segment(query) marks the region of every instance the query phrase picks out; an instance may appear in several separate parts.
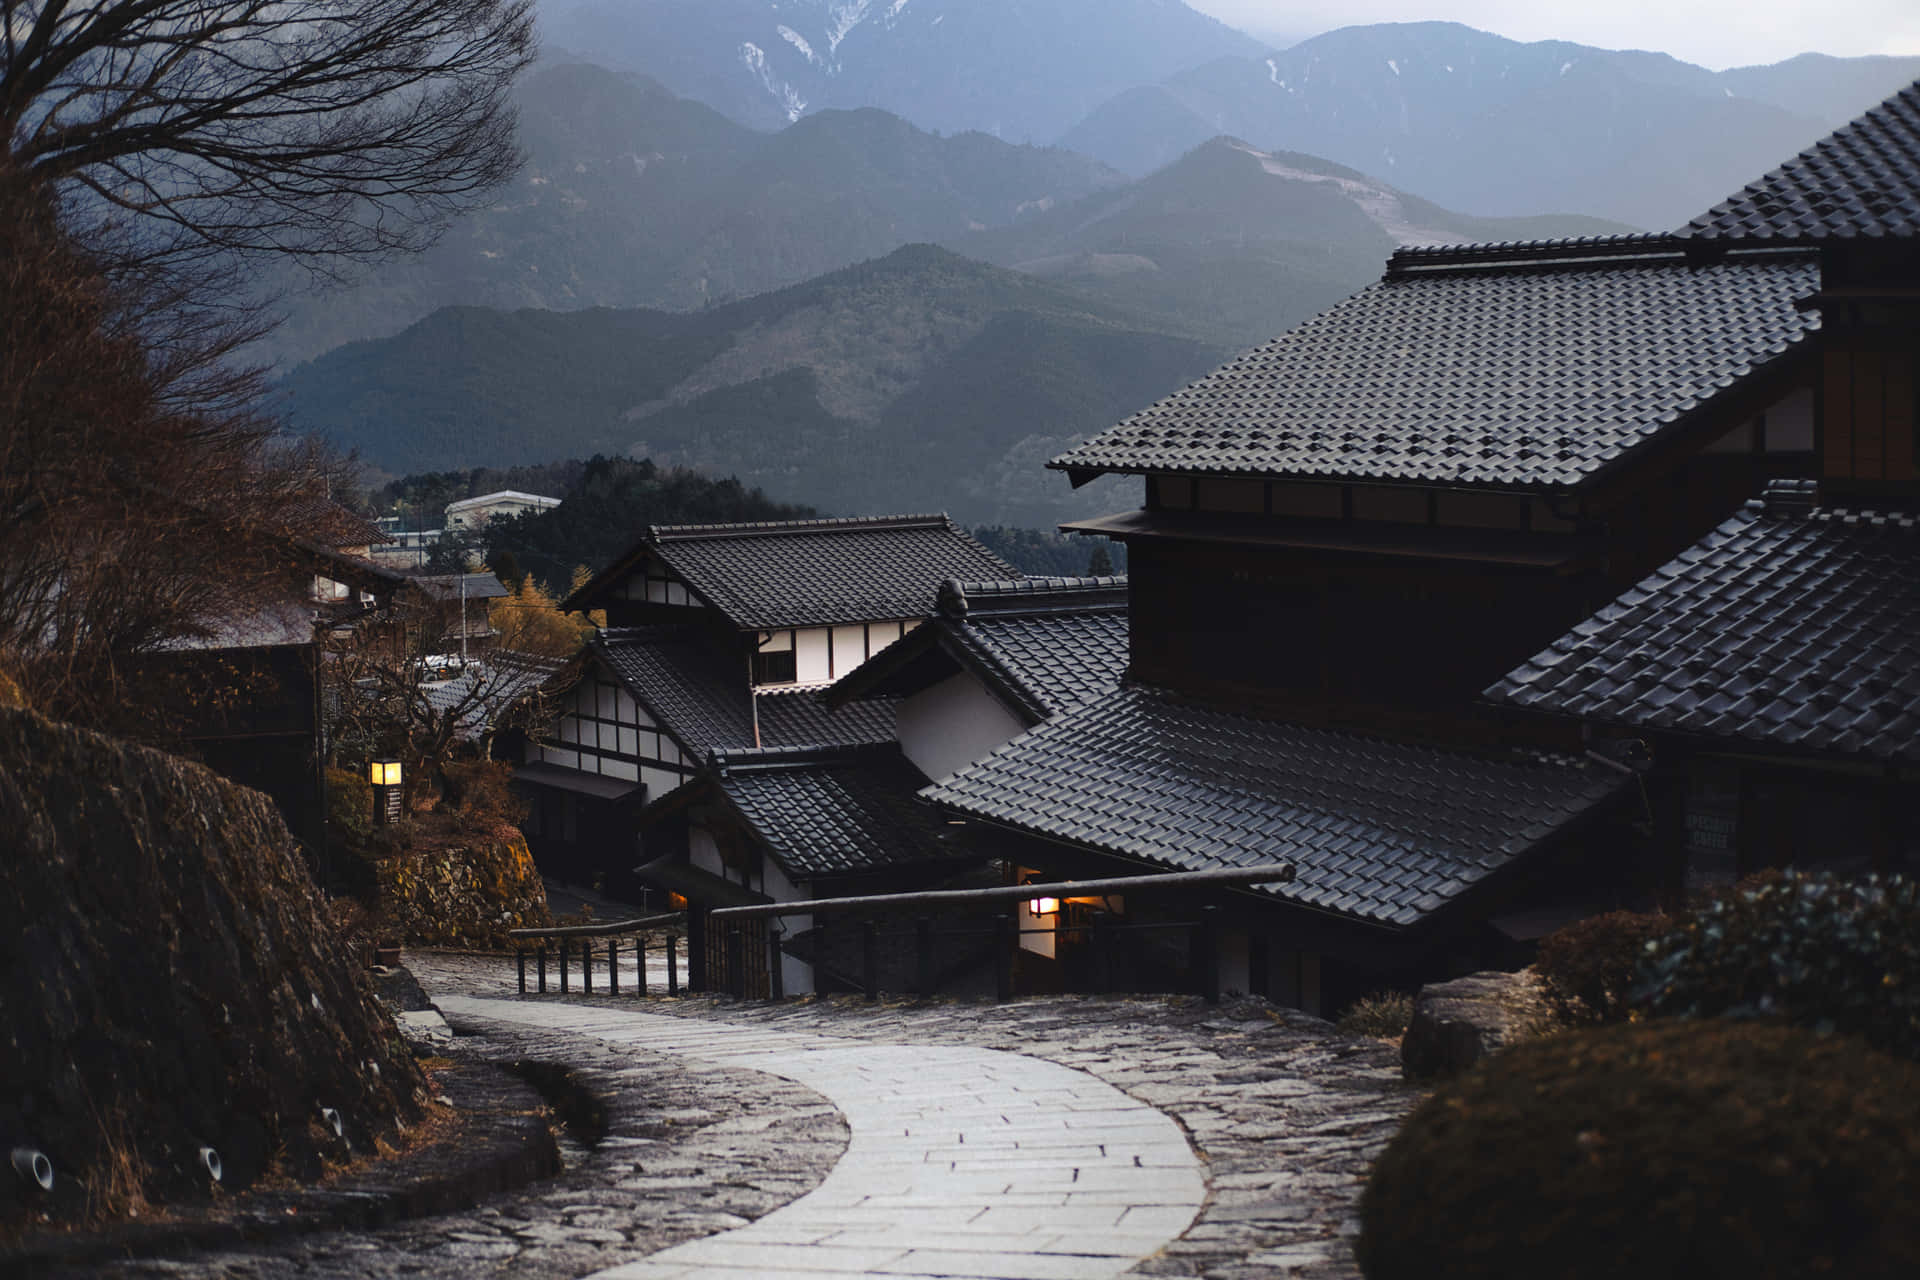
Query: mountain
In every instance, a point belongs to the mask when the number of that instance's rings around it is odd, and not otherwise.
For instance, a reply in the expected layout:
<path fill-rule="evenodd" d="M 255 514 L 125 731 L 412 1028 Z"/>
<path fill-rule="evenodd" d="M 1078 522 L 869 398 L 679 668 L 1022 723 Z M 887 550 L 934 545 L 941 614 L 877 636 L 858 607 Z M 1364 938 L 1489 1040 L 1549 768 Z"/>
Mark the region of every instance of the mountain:
<path fill-rule="evenodd" d="M 1378 278 L 1384 259 L 1400 245 L 1537 239 L 1614 234 L 1630 229 L 1597 219 L 1572 216 L 1496 219 L 1460 215 L 1339 165 L 1297 152 L 1263 152 L 1235 139 L 1219 138 L 1204 144 L 1166 168 L 1134 184 L 1089 196 L 1006 228 L 978 232 L 948 243 L 957 252 L 1073 286 L 1079 292 L 1157 319 L 1160 324 L 1235 348 L 1263 342 Z"/>
<path fill-rule="evenodd" d="M 1238 135 L 1258 147 L 1311 153 L 1372 174 L 1443 205 L 1487 216 L 1576 210 L 1647 228 L 1677 226 L 1920 74 L 1920 58 L 1798 58 L 1773 66 L 1716 73 L 1657 53 L 1603 50 L 1559 41 L 1520 43 L 1450 22 L 1345 27 L 1277 53 L 1228 57 L 1116 95 L 1058 138 L 1059 144 L 1135 174 L 1150 173 L 1214 134 Z"/>
<path fill-rule="evenodd" d="M 279 384 L 292 427 L 321 433 L 379 467 L 403 473 L 616 453 L 731 475 L 776 497 L 838 513 L 943 508 L 970 522 L 1031 526 L 1097 510 L 1119 500 L 1094 486 L 1076 493 L 1040 465 L 1053 453 L 1214 368 L 1229 352 L 1221 346 L 1155 331 L 1136 316 L 1041 281 L 923 245 L 769 294 L 696 312 L 443 309 L 388 339 L 352 343 L 295 369 Z"/>
<path fill-rule="evenodd" d="M 347 290 L 296 299 L 268 354 L 287 364 L 354 339 L 389 335 L 444 305 L 569 309 L 598 306 L 691 309 L 762 293 L 890 252 L 903 244 L 951 239 L 974 229 L 1002 226 L 1125 180 L 1101 164 L 1058 149 L 1015 146 L 977 132 L 938 138 L 878 109 L 819 112 L 776 134 L 756 133 L 647 79 L 577 63 L 541 66 L 518 86 L 519 138 L 529 162 L 494 208 L 459 221 L 435 248 L 416 258 L 390 263 Z"/>
<path fill-rule="evenodd" d="M 573 50 L 619 69 L 646 73 L 674 90 L 755 127 L 774 128 L 823 109 L 879 106 L 930 130 L 979 130 L 1014 141 L 1041 140 L 1059 134 L 1112 94 L 1221 57 L 1256 55 L 1260 43 L 1174 0 L 546 0 L 540 19 L 547 46 Z"/>

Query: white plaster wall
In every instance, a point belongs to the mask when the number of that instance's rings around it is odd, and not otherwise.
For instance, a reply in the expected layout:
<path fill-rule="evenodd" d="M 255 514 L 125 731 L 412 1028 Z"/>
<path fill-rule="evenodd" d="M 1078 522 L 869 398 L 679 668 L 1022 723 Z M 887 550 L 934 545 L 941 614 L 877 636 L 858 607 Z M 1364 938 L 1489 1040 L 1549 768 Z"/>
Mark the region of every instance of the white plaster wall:
<path fill-rule="evenodd" d="M 808 886 L 796 885 L 778 864 L 770 860 L 763 861 L 762 891 L 776 902 L 794 902 L 806 900 L 813 896 Z M 790 996 L 814 993 L 814 975 L 812 966 L 792 956 L 782 954 L 782 978 L 784 993 Z M 784 916 L 776 922 L 790 938 L 813 927 L 813 916 Z"/>
<path fill-rule="evenodd" d="M 1024 722 L 1017 718 L 972 674 L 960 672 L 903 700 L 897 715 L 897 733 L 904 755 L 936 782 L 969 765 L 1026 730 Z"/>
<path fill-rule="evenodd" d="M 691 826 L 689 832 L 689 862 L 693 867 L 717 875 L 726 876 L 726 869 L 710 831 L 701 826 Z"/>
<path fill-rule="evenodd" d="M 802 684 L 825 683 L 832 679 L 829 651 L 829 636 L 832 628 L 808 628 L 797 631 L 797 681 Z"/>

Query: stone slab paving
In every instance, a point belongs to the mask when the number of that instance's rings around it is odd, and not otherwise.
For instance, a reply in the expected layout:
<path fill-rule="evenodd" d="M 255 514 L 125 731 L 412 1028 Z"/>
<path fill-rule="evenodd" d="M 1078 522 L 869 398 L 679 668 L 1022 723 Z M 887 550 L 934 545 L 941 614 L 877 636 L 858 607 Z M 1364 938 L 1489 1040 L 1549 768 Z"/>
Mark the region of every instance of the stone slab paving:
<path fill-rule="evenodd" d="M 1186 997 L 1107 998 L 1065 996 L 1011 1002 L 807 1000 L 768 1004 L 704 996 L 646 1002 L 647 1011 L 887 1043 L 962 1045 L 1009 1050 L 1082 1070 L 1177 1119 L 1202 1162 L 1208 1190 L 1200 1215 L 1180 1237 L 1133 1267 L 1133 1275 L 1205 1277 L 1210 1280 L 1289 1276 L 1298 1280 L 1358 1280 L 1351 1242 L 1358 1229 L 1357 1205 L 1368 1167 L 1423 1094 L 1403 1083 L 1393 1043 L 1346 1037 L 1320 1019 L 1254 999 L 1229 1000 L 1217 1007 Z M 428 952 L 408 959 L 434 994 L 510 995 L 511 977 L 499 959 Z M 596 1001 L 612 1007 L 632 1007 L 639 1002 Z"/>
<path fill-rule="evenodd" d="M 828 1038 L 843 1048 L 903 1046 L 1009 1051 L 1082 1072 L 1175 1120 L 1205 1174 L 1205 1199 L 1197 1218 L 1159 1251 L 1132 1264 L 1131 1276 L 1358 1280 L 1350 1246 L 1360 1188 L 1370 1161 L 1421 1095 L 1401 1084 L 1394 1046 L 1341 1036 L 1324 1022 L 1255 1000 L 1230 1000 L 1215 1008 L 1187 998 L 1050 997 L 991 1003 L 833 1000 L 763 1004 L 697 996 L 675 1000 L 515 998 L 511 958 L 410 952 L 406 962 L 444 1008 L 459 994 L 504 1004 L 512 1021 L 460 1016 L 452 1053 L 563 1062 L 610 1102 L 612 1129 L 598 1149 L 562 1139 L 568 1168 L 553 1181 L 499 1196 L 469 1212 L 363 1232 L 335 1232 L 269 1248 L 117 1265 L 113 1277 L 216 1277 L 220 1280 L 470 1280 L 561 1280 L 649 1259 L 663 1275 L 666 1249 L 756 1224 L 822 1186 L 853 1146 L 847 1123 L 822 1094 L 791 1078 L 523 1022 L 537 1009 L 641 1011 L 705 1031 L 716 1021 L 742 1030 Z M 1002 1223 L 1010 1230 L 1048 1223 L 1056 1204 L 1006 1205 Z M 912 1245 L 947 1246 L 947 1234 L 916 1236 Z"/>
<path fill-rule="evenodd" d="M 977 1047 L 860 1043 L 812 1030 L 783 1030 L 580 1005 L 445 997 L 440 1005 L 455 1020 L 478 1018 L 547 1027 L 716 1065 L 760 1070 L 804 1084 L 838 1106 L 852 1130 L 846 1153 L 821 1186 L 749 1225 L 602 1273 L 611 1280 L 844 1275 L 988 1278 L 992 1280 L 1092 1280 L 1120 1275 L 1173 1240 L 1193 1222 L 1206 1193 L 1198 1162 L 1181 1129 L 1162 1113 L 1086 1073 L 1030 1056 Z"/>

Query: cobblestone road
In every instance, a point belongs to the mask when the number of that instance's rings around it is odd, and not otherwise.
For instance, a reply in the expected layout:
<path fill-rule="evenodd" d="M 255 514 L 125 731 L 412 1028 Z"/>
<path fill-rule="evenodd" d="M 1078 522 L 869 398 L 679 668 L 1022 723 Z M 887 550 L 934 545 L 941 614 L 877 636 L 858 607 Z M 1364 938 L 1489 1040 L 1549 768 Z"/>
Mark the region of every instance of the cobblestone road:
<path fill-rule="evenodd" d="M 1198 1217 L 1175 1239 L 1133 1266 L 1131 1275 L 1354 1280 L 1350 1241 L 1364 1169 L 1419 1095 L 1401 1085 L 1394 1050 L 1381 1042 L 1347 1040 L 1320 1021 L 1250 1000 L 1213 1007 L 1182 998 L 1043 998 L 1007 1004 L 806 1001 L 771 1006 L 690 996 L 674 1002 L 575 998 L 566 1007 L 617 1009 L 884 1046 L 943 1046 L 1010 1051 L 1086 1074 L 1178 1122 L 1205 1177 L 1205 1198 Z M 479 1211 L 380 1231 L 330 1235 L 262 1251 L 119 1265 L 115 1276 L 349 1277 L 579 1276 L 628 1264 L 676 1244 L 741 1228 L 819 1187 L 847 1150 L 847 1123 L 819 1093 L 797 1082 L 725 1062 L 702 1061 L 571 1032 L 474 1017 L 485 1038 L 462 1041 L 495 1057 L 566 1062 L 613 1102 L 609 1139 L 593 1152 L 569 1144 L 567 1171 L 557 1180 L 493 1201 Z M 511 966 L 500 960 L 422 953 L 407 961 L 434 997 L 459 995 L 512 1000 Z M 559 1003 L 551 996 L 528 1002 L 545 1009 Z"/>

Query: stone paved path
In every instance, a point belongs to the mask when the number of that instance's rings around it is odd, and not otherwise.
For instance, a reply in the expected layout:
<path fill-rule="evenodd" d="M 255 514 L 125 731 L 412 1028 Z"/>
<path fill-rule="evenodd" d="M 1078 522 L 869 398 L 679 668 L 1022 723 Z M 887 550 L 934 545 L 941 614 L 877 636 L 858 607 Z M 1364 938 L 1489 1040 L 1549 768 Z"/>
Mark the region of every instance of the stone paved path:
<path fill-rule="evenodd" d="M 986 1277 L 996 1280 L 1083 1280 L 1120 1275 L 1170 1242 L 1192 1223 L 1206 1194 L 1199 1165 L 1180 1128 L 1159 1112 L 1083 1072 L 1024 1055 L 972 1047 L 867 1044 L 832 1036 L 574 1005 L 443 997 L 448 1016 L 542 1026 L 725 1067 L 757 1069 L 801 1083 L 830 1100 L 845 1116 L 852 1133 L 846 1153 L 818 1189 L 747 1226 L 677 1247 L 602 1274 L 610 1278 L 899 1276 Z"/>
<path fill-rule="evenodd" d="M 847 1049 L 910 1046 L 918 1052 L 1001 1050 L 1085 1074 L 1176 1122 L 1204 1177 L 1205 1197 L 1197 1218 L 1127 1274 L 1227 1280 L 1358 1280 L 1350 1243 L 1366 1168 L 1420 1095 L 1401 1083 L 1393 1046 L 1341 1036 L 1324 1022 L 1255 1000 L 1229 1000 L 1216 1008 L 1188 998 L 1046 997 L 1008 1003 L 814 1000 L 767 1004 L 699 996 L 674 1000 L 515 998 L 510 960 L 448 953 L 409 953 L 406 964 L 449 1012 L 487 1005 L 490 1016 L 454 1013 L 465 1034 L 448 1052 L 505 1061 L 528 1058 L 567 1064 L 609 1104 L 612 1126 L 605 1141 L 590 1149 L 562 1136 L 567 1168 L 553 1180 L 493 1198 L 470 1211 L 371 1231 L 328 1233 L 280 1244 L 172 1259 L 130 1261 L 85 1272 L 125 1280 L 565 1280 L 651 1263 L 627 1274 L 664 1276 L 675 1246 L 716 1239 L 777 1216 L 832 1180 L 854 1143 L 841 1107 L 810 1085 L 766 1072 L 767 1062 L 736 1066 L 539 1024 L 549 1011 L 644 1013 L 666 1023 L 661 1044 L 677 1041 L 680 1026 L 697 1041 L 719 1026 L 829 1040 Z"/>

